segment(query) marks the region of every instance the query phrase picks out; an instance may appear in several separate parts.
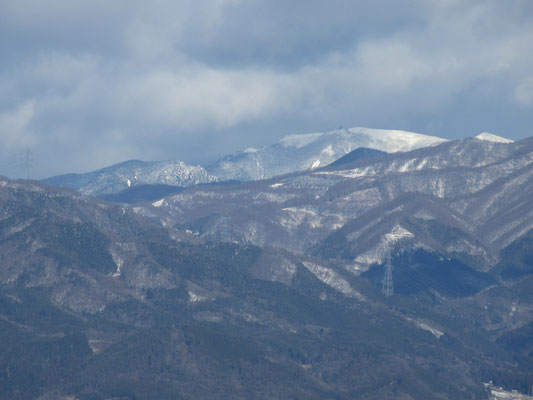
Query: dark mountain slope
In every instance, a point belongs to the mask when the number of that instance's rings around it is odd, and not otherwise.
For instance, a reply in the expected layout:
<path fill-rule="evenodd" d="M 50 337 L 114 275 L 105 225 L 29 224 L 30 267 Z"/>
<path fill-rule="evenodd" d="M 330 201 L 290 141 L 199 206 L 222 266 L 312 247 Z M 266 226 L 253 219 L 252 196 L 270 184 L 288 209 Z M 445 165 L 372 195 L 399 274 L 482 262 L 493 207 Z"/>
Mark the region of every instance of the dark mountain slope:
<path fill-rule="evenodd" d="M 276 398 L 394 398 L 419 399 L 484 398 L 481 382 L 492 374 L 520 376 L 520 382 L 527 382 L 522 362 L 503 344 L 496 344 L 489 334 L 463 317 L 454 319 L 433 309 L 435 300 L 400 295 L 387 299 L 367 281 L 323 260 L 243 244 L 208 242 L 174 228 L 162 227 L 156 219 L 140 216 L 141 209 L 112 205 L 68 191 L 47 188 L 41 184 L 0 180 L 1 223 L 0 340 L 1 398 L 60 398 L 69 395 L 82 399 L 126 398 L 130 399 L 219 398 L 267 399 Z"/>
<path fill-rule="evenodd" d="M 330 164 L 328 165 L 331 167 L 337 167 L 346 164 L 352 163 L 359 160 L 367 158 L 375 157 L 388 154 L 386 152 L 374 149 L 362 147 L 354 150 L 338 159 Z"/>
<path fill-rule="evenodd" d="M 142 185 L 137 185 L 123 190 L 117 193 L 107 194 L 99 196 L 102 199 L 106 201 L 132 204 L 134 203 L 146 201 L 153 201 L 174 193 L 180 192 L 183 188 L 176 186 L 160 184 L 154 184 L 152 185 L 144 184 Z"/>

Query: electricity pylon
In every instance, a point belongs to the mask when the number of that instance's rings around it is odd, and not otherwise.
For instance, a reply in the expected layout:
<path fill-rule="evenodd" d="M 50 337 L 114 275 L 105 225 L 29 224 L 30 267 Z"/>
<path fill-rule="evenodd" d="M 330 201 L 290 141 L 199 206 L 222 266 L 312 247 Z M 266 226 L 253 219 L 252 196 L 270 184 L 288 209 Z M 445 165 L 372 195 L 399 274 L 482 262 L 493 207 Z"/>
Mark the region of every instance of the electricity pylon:
<path fill-rule="evenodd" d="M 33 159 L 33 154 L 29 149 L 27 150 L 26 151 L 25 161 L 24 166 L 25 164 L 26 179 L 30 179 L 30 175 L 32 164 L 31 166 Z"/>

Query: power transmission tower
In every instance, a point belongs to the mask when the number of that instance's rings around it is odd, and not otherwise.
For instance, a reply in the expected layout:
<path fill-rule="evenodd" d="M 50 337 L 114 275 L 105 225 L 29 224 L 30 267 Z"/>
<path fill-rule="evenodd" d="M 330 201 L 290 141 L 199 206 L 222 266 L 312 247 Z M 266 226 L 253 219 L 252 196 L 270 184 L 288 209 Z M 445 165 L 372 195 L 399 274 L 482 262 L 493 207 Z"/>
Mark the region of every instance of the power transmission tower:
<path fill-rule="evenodd" d="M 382 293 L 387 297 L 389 297 L 394 294 L 393 280 L 392 271 L 391 254 L 389 254 L 387 260 L 384 277 L 383 279 L 382 286 Z"/>
<path fill-rule="evenodd" d="M 31 166 L 33 159 L 33 154 L 28 148 L 26 151 L 25 159 L 25 163 L 24 163 L 26 175 L 26 179 L 30 179 Z"/>

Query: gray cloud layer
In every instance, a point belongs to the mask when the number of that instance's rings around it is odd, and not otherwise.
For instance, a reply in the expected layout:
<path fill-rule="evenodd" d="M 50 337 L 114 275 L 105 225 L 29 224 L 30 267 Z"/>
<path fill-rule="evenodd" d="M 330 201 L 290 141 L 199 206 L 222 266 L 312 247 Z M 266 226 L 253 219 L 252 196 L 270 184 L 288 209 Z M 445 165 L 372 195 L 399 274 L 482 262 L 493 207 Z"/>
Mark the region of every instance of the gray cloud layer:
<path fill-rule="evenodd" d="M 0 164 L 27 147 L 34 151 L 37 178 L 64 172 L 91 170 L 127 159 L 177 159 L 201 163 L 237 149 L 271 143 L 286 133 L 331 130 L 340 125 L 404 129 L 451 138 L 470 136 L 485 130 L 516 139 L 532 135 L 533 109 L 533 3 L 528 0 L 450 0 L 304 1 L 284 2 L 276 0 L 136 1 L 35 1 L 3 0 L 0 4 Z"/>

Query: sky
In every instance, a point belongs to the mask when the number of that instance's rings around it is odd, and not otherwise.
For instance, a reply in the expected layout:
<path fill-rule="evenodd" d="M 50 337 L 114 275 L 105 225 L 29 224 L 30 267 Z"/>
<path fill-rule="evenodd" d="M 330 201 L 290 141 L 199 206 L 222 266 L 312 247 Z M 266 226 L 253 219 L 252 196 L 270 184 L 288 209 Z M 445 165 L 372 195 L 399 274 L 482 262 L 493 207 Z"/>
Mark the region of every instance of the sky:
<path fill-rule="evenodd" d="M 341 126 L 407 130 L 452 139 L 472 136 L 485 131 L 517 140 L 533 135 L 533 0 L 327 0 L 284 1 L 276 0 L 114 0 L 0 0 L 0 175 L 25 176 L 24 160 L 27 149 L 32 152 L 31 176 L 38 179 L 62 173 L 90 171 L 129 159 L 154 160 L 170 159 L 205 165 L 226 154 L 274 143 L 287 134 L 331 131 Z"/>

